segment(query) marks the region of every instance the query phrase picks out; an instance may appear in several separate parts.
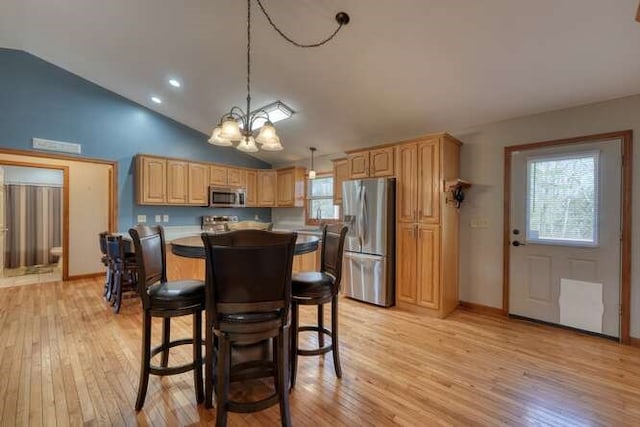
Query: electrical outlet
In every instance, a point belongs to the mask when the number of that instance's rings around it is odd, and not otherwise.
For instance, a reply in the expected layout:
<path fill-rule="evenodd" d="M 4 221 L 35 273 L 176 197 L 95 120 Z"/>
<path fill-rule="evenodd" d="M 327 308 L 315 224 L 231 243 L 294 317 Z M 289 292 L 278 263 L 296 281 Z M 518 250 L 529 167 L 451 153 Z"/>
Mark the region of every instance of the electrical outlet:
<path fill-rule="evenodd" d="M 489 220 L 485 218 L 472 218 L 470 221 L 470 227 L 473 228 L 488 228 L 489 226 Z"/>
<path fill-rule="evenodd" d="M 258 214 L 254 215 L 254 220 L 258 221 L 260 219 Z"/>
<path fill-rule="evenodd" d="M 161 215 L 157 214 L 156 216 L 155 214 L 155 222 L 157 223 L 161 222 Z"/>
<path fill-rule="evenodd" d="M 162 220 L 164 221 L 162 222 L 168 223 L 169 221 L 169 216 L 168 214 L 164 214 Z"/>
<path fill-rule="evenodd" d="M 137 215 L 137 222 L 140 223 L 146 223 L 146 215 Z"/>

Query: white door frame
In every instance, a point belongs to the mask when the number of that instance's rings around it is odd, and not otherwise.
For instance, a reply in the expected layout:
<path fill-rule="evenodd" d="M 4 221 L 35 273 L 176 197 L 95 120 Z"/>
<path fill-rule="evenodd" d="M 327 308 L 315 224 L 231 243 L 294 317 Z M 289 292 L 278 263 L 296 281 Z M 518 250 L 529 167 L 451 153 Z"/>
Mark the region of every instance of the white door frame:
<path fill-rule="evenodd" d="M 503 186 L 504 190 L 503 207 L 503 305 L 502 309 L 505 314 L 509 314 L 509 293 L 510 252 L 511 236 L 510 229 L 511 207 L 511 157 L 513 151 L 523 151 L 553 146 L 576 144 L 598 141 L 614 140 L 622 142 L 622 183 L 621 206 L 621 251 L 620 300 L 621 311 L 620 326 L 620 342 L 624 344 L 630 344 L 630 302 L 631 280 L 631 233 L 632 207 L 631 203 L 632 195 L 632 153 L 633 137 L 632 130 L 621 131 L 556 140 L 540 142 L 504 147 L 504 171 Z"/>

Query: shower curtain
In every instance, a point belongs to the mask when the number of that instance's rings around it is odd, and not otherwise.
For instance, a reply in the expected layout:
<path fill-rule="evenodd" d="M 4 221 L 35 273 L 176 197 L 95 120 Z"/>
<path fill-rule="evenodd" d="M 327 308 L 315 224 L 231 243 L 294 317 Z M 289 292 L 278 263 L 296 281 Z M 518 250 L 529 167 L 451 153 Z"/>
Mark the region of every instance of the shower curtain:
<path fill-rule="evenodd" d="M 5 189 L 5 217 L 8 230 L 6 234 L 5 255 L 5 268 L 13 268 L 52 264 L 57 260 L 50 253 L 51 247 L 62 246 L 62 188 L 58 187 L 17 184 L 6 184 Z"/>

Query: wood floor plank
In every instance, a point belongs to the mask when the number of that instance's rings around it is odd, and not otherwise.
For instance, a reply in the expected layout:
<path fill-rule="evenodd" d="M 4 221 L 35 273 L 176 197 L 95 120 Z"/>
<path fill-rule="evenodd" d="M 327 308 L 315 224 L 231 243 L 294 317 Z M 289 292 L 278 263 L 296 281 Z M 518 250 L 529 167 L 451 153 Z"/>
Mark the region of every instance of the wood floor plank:
<path fill-rule="evenodd" d="M 603 339 L 542 325 L 460 310 L 446 319 L 433 319 L 395 309 L 384 309 L 343 298 L 340 307 L 341 348 L 343 379 L 336 379 L 331 355 L 299 358 L 297 385 L 290 395 L 292 421 L 297 425 L 365 426 L 398 425 L 460 426 L 465 425 L 545 425 L 560 426 L 593 425 L 640 426 L 640 350 Z M 0 417 L 3 425 L 212 425 L 215 420 L 215 410 L 196 405 L 192 372 L 166 378 L 151 377 L 144 409 L 136 414 L 134 406 L 138 383 L 141 330 L 140 303 L 135 299 L 125 299 L 120 315 L 115 315 L 103 300 L 101 278 L 0 289 Z M 279 410 L 277 406 L 252 414 L 229 414 L 229 426 L 255 426 L 279 424 Z M 172 338 L 191 335 L 191 316 L 172 320 Z M 188 346 L 171 351 L 171 365 L 189 361 L 192 350 Z M 266 385 L 258 383 L 240 394 L 250 398 L 264 392 Z M 157 318 L 153 324 L 152 342 L 159 343 L 161 323 Z M 310 347 L 317 341 L 314 333 L 301 335 L 301 344 Z M 302 323 L 315 320 L 315 309 L 301 310 Z"/>

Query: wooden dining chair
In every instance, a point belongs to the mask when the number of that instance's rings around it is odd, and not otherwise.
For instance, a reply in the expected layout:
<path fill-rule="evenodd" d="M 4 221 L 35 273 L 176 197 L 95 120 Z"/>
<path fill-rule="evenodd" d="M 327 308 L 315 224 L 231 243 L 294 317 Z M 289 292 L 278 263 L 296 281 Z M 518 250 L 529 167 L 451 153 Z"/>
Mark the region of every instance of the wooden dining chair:
<path fill-rule="evenodd" d="M 213 362 L 215 353 L 217 362 L 216 387 L 216 426 L 226 426 L 228 412 L 250 412 L 262 410 L 279 402 L 282 425 L 291 426 L 288 395 L 289 374 L 288 353 L 289 308 L 291 296 L 291 273 L 297 235 L 293 233 L 277 233 L 260 230 L 239 230 L 217 235 L 202 234 L 206 255 L 206 329 L 205 333 L 206 361 L 205 404 L 211 406 L 213 390 Z M 275 393 L 259 401 L 243 402 L 228 399 L 229 383 L 238 380 L 257 377 L 244 374 L 257 369 L 262 372 L 258 376 L 270 375 L 274 377 Z M 273 360 L 244 362 L 233 365 L 231 361 L 231 348 L 235 345 L 246 345 L 272 339 L 274 353 Z"/>
<path fill-rule="evenodd" d="M 291 363 L 291 387 L 295 386 L 298 356 L 310 356 L 321 355 L 331 351 L 333 356 L 334 368 L 338 378 L 342 378 L 342 372 L 339 355 L 338 318 L 338 303 L 343 260 L 344 244 L 348 228 L 342 225 L 324 225 L 322 239 L 321 265 L 319 272 L 303 272 L 295 273 L 292 278 Z M 317 325 L 299 326 L 299 305 L 317 305 Z M 318 349 L 298 349 L 298 335 L 300 331 L 315 331 L 318 335 Z M 331 302 L 331 330 L 324 328 L 323 310 L 324 304 Z M 325 334 L 331 338 L 331 343 L 325 346 L 324 341 Z"/>
<path fill-rule="evenodd" d="M 200 404 L 204 400 L 202 372 L 202 312 L 204 308 L 204 282 L 200 280 L 187 280 L 167 281 L 166 268 L 166 250 L 163 227 L 159 226 L 152 227 L 139 225 L 129 230 L 134 243 L 139 272 L 138 289 L 142 302 L 143 316 L 142 351 L 140 377 L 135 409 L 140 410 L 144 403 L 150 374 L 162 376 L 179 374 L 193 369 L 196 400 Z M 170 336 L 170 318 L 193 314 L 193 337 L 171 341 Z M 193 359 L 191 363 L 170 367 L 168 366 L 170 349 L 177 346 L 192 344 L 193 352 Z M 163 317 L 162 344 L 151 349 L 151 335 L 152 317 Z M 151 358 L 162 352 L 160 366 L 151 365 Z"/>
<path fill-rule="evenodd" d="M 110 233 L 106 231 L 99 233 L 99 245 L 102 256 L 101 257 L 101 262 L 105 267 L 105 281 L 103 291 L 103 296 L 107 301 L 111 301 L 112 283 L 112 276 L 111 261 L 108 254 L 107 249 L 107 237 Z"/>

